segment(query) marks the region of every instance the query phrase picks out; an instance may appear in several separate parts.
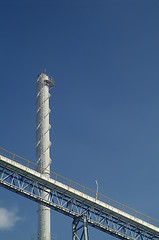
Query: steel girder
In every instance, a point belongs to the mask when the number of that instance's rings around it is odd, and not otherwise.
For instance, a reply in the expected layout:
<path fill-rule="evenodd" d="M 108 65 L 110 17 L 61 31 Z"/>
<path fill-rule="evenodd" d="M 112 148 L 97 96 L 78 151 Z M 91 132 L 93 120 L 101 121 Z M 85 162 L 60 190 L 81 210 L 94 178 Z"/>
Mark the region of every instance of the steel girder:
<path fill-rule="evenodd" d="M 5 166 L 0 166 L 0 185 L 5 188 L 39 203 L 43 204 L 61 213 L 69 216 L 74 219 L 73 224 L 75 224 L 74 227 L 78 222 L 83 222 L 83 219 L 87 219 L 87 224 L 101 231 L 103 231 L 118 238 L 128 240 L 159 240 L 158 236 L 150 234 L 141 228 L 135 226 L 135 225 L 125 222 L 119 218 L 110 214 L 104 212 L 104 210 L 99 210 L 84 201 L 86 200 L 80 201 L 67 195 L 67 191 L 62 193 L 58 190 L 52 189 L 45 186 L 37 180 L 32 179 L 26 174 L 21 174 L 17 172 L 13 169 L 7 169 L 7 165 Z M 41 191 L 46 192 L 47 198 L 41 198 Z"/>

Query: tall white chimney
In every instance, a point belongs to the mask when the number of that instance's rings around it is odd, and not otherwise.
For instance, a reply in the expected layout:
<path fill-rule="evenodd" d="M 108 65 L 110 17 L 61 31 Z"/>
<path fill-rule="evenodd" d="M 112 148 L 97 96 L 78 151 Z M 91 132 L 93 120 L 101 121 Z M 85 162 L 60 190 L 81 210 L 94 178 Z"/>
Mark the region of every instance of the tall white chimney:
<path fill-rule="evenodd" d="M 47 74 L 43 73 L 41 73 L 38 77 L 36 87 L 37 94 L 36 105 L 37 106 L 36 121 L 37 126 L 36 135 L 37 144 L 36 149 L 37 165 L 38 165 L 37 169 L 38 171 L 46 176 L 50 177 L 50 166 L 51 162 L 50 155 L 50 146 L 51 146 L 49 130 L 50 130 L 51 126 L 49 123 L 49 115 L 50 111 L 49 106 L 49 100 L 50 96 L 49 91 L 49 87 L 53 87 L 54 83 L 50 80 Z M 50 208 L 45 206 L 39 203 L 38 208 L 38 240 L 50 240 L 51 231 L 50 222 Z M 43 190 L 41 190 L 40 194 L 44 199 L 48 199 L 49 197 L 49 192 L 48 194 Z"/>

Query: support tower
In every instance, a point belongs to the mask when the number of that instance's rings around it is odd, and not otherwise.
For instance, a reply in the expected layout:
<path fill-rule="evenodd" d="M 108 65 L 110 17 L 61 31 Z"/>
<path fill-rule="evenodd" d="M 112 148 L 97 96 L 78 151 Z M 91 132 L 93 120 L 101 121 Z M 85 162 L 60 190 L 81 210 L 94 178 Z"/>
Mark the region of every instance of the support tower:
<path fill-rule="evenodd" d="M 51 162 L 50 155 L 50 147 L 51 145 L 49 133 L 51 126 L 49 123 L 49 115 L 50 111 L 49 106 L 49 100 L 50 96 L 49 91 L 49 87 L 53 87 L 54 83 L 49 79 L 48 75 L 41 73 L 38 77 L 36 87 L 37 95 L 36 104 L 37 108 L 36 121 L 37 126 L 36 135 L 37 144 L 36 149 L 37 165 L 38 165 L 37 169 L 40 173 L 45 174 L 49 179 L 50 175 L 50 166 Z M 43 205 L 39 204 L 38 207 L 38 240 L 50 240 L 50 208 L 47 207 Z M 40 194 L 43 198 L 48 199 L 49 197 L 49 192 L 47 195 L 45 190 L 41 190 Z"/>

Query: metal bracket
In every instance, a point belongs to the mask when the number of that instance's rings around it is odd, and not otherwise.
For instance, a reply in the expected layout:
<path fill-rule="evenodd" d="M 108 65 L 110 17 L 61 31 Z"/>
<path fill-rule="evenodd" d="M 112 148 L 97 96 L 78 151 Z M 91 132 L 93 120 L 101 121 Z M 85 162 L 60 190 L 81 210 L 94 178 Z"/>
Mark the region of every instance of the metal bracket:
<path fill-rule="evenodd" d="M 45 82 L 47 86 L 52 87 L 54 87 L 54 82 L 50 80 L 44 80 L 44 82 Z"/>

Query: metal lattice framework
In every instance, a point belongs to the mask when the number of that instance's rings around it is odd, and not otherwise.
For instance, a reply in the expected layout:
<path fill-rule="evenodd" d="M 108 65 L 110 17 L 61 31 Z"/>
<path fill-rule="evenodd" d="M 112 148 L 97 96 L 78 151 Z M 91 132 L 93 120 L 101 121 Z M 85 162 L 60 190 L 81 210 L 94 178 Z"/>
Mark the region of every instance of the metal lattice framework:
<path fill-rule="evenodd" d="M 72 239 L 75 240 L 82 240 L 83 237 L 84 239 L 85 240 L 89 240 L 88 229 L 87 215 L 86 217 L 85 213 L 82 217 L 83 221 L 81 223 L 81 217 L 76 218 L 73 220 L 72 227 L 72 237 L 73 235 Z"/>
<path fill-rule="evenodd" d="M 88 239 L 88 231 L 86 235 L 86 228 L 87 224 L 99 230 L 107 233 L 121 239 L 138 240 L 154 240 L 159 239 L 159 228 L 147 223 L 128 214 L 124 212 L 120 211 L 116 211 L 116 209 L 97 200 L 98 199 L 93 198 L 59 182 L 54 179 L 49 179 L 44 175 L 21 164 L 15 162 L 0 155 L 0 184 L 1 186 L 17 193 L 32 200 L 42 204 L 55 210 L 61 213 L 69 216 L 73 218 L 73 233 L 74 239 L 82 239 L 83 236 L 85 240 Z M 81 238 L 77 238 L 78 225 L 79 221 L 83 223 L 83 234 Z M 40 191 L 46 192 L 46 196 L 41 197 Z"/>

